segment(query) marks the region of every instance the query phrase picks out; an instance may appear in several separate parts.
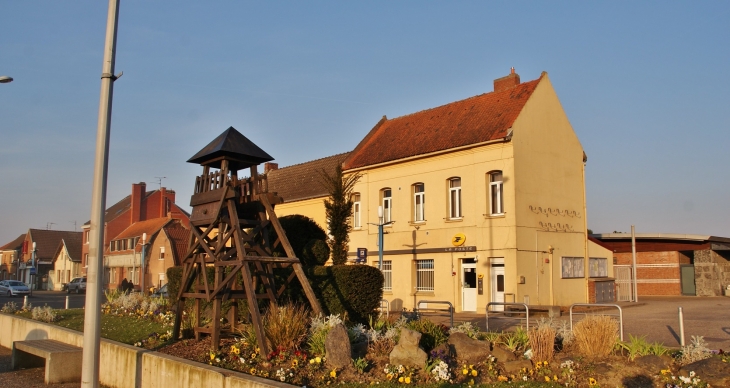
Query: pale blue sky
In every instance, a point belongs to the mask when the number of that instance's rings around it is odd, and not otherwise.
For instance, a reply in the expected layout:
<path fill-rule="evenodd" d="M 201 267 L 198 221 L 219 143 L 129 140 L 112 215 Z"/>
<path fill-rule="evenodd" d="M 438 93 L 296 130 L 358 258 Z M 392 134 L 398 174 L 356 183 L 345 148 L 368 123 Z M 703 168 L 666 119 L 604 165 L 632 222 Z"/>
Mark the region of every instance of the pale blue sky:
<path fill-rule="evenodd" d="M 125 74 L 115 85 L 107 205 L 129 194 L 132 182 L 147 181 L 150 188 L 157 188 L 156 177 L 164 176 L 163 185 L 177 191 L 179 204 L 187 205 L 198 167 L 184 162 L 230 125 L 239 130 L 285 166 L 351 150 L 384 114 L 391 118 L 491 91 L 493 79 L 506 75 L 512 65 L 525 82 L 547 71 L 589 158 L 587 166 L 588 225 L 596 232 L 628 231 L 633 223 L 639 232 L 709 234 L 730 237 L 729 167 L 730 119 L 727 94 L 730 89 L 730 3 L 725 1 L 587 2 L 569 1 L 449 2 L 403 1 L 333 2 L 156 1 L 121 0 L 116 70 Z M 106 1 L 5 1 L 0 1 L 0 74 L 15 77 L 15 82 L 0 85 L 0 245 L 31 228 L 72 229 L 89 219 L 92 171 L 107 5 Z"/>

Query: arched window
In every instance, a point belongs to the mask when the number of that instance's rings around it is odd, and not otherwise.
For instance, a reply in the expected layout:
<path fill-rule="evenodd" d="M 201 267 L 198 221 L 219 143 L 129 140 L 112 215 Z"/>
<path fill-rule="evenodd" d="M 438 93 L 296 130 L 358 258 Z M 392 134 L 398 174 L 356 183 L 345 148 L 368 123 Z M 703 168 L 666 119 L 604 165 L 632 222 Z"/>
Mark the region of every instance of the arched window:
<path fill-rule="evenodd" d="M 449 219 L 457 219 L 462 218 L 461 203 L 461 180 L 459 177 L 449 178 Z"/>
<path fill-rule="evenodd" d="M 425 222 L 425 185 L 422 183 L 417 183 L 412 186 L 413 188 L 413 222 Z"/>
<path fill-rule="evenodd" d="M 503 196 L 503 182 L 502 171 L 493 171 L 488 173 L 489 177 L 489 197 L 490 215 L 504 215 Z"/>

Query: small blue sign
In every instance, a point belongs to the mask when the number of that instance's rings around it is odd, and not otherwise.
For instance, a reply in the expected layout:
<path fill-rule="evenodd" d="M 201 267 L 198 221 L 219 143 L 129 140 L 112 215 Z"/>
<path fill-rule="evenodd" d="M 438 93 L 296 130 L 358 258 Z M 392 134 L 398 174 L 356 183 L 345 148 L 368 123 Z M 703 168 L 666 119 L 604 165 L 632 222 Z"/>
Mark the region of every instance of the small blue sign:
<path fill-rule="evenodd" d="M 34 267 L 30 267 L 30 275 L 36 275 L 36 268 Z"/>
<path fill-rule="evenodd" d="M 367 257 L 367 248 L 358 248 L 357 251 L 357 258 L 360 260 L 365 260 Z"/>

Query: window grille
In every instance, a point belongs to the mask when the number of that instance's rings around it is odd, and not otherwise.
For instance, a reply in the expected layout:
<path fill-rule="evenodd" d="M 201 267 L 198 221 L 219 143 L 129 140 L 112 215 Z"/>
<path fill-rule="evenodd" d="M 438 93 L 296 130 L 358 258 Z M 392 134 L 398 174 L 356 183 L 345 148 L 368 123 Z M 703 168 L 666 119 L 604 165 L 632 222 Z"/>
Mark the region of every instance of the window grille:
<path fill-rule="evenodd" d="M 388 260 L 384 260 L 382 263 L 382 271 L 384 278 L 384 283 L 383 290 L 386 291 L 392 291 L 392 261 Z"/>
<path fill-rule="evenodd" d="M 434 291 L 434 262 L 433 258 L 428 260 L 416 260 L 416 291 Z"/>

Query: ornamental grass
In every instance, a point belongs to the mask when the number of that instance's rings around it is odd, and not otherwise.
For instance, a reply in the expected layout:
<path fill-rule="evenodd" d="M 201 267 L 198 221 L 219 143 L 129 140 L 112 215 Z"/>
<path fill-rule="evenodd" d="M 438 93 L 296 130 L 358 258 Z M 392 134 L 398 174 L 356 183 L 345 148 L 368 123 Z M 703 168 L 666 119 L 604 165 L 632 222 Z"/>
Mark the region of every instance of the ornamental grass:
<path fill-rule="evenodd" d="M 618 339 L 618 324 L 614 319 L 608 316 L 600 315 L 589 315 L 575 325 L 573 330 L 575 343 L 579 353 L 585 356 L 594 358 L 608 356 L 612 351 Z"/>

